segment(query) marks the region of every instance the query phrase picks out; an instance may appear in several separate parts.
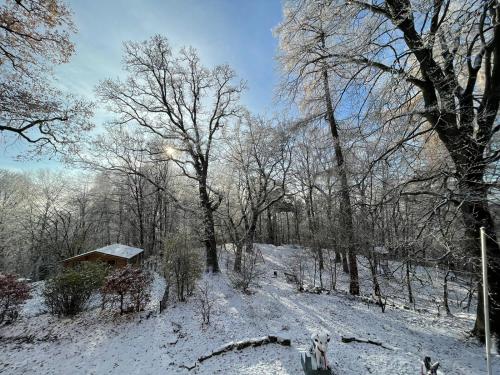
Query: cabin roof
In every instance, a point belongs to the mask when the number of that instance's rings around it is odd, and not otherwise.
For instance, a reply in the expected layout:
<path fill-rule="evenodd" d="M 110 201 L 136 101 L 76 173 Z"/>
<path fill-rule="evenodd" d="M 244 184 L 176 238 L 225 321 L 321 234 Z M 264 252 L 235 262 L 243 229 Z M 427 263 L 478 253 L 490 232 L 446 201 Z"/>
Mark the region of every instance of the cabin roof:
<path fill-rule="evenodd" d="M 84 253 L 65 259 L 65 261 L 75 259 L 87 255 L 94 253 L 99 253 L 127 259 L 130 259 L 138 255 L 145 250 L 138 248 L 125 245 L 121 244 L 113 244 Z"/>

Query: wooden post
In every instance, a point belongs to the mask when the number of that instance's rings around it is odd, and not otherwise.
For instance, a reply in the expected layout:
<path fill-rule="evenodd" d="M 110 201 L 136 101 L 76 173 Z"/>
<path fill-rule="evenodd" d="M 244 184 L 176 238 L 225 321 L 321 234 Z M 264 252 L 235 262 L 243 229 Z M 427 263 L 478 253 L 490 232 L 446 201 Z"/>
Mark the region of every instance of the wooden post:
<path fill-rule="evenodd" d="M 485 340 L 486 344 L 486 349 L 487 367 L 488 375 L 492 375 L 491 360 L 490 356 L 491 346 L 491 342 L 489 320 L 489 304 L 488 279 L 487 258 L 487 254 L 486 237 L 485 228 L 481 226 L 480 231 L 482 260 L 483 295 L 484 319 Z"/>

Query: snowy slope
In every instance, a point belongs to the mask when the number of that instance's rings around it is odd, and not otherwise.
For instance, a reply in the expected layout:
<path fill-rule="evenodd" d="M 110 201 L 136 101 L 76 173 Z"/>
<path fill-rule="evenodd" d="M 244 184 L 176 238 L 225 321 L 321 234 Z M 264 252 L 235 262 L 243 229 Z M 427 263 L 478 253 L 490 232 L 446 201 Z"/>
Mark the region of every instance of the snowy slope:
<path fill-rule="evenodd" d="M 161 278 L 157 277 L 154 286 L 155 299 L 150 303 L 149 310 L 137 315 L 118 316 L 97 310 L 86 312 L 74 319 L 57 319 L 47 314 L 37 316 L 36 307 L 43 308 L 36 300 L 28 303 L 26 316 L 13 325 L 0 328 L 0 373 L 11 374 L 178 374 L 189 373 L 210 374 L 302 374 L 298 352 L 307 348 L 310 334 L 317 329 L 328 329 L 333 336 L 329 349 L 329 359 L 339 370 L 339 374 L 420 374 L 420 360 L 425 354 L 440 361 L 444 374 L 485 374 L 484 349 L 466 335 L 473 325 L 473 316 L 462 312 L 454 317 L 438 316 L 433 312 L 424 313 L 389 307 L 383 315 L 379 308 L 341 294 L 321 295 L 298 293 L 292 285 L 287 283 L 281 272 L 285 267 L 291 253 L 301 249 L 259 245 L 264 257 L 263 269 L 265 273 L 254 294 L 246 295 L 233 290 L 224 270 L 221 275 L 206 275 L 202 282 L 211 284 L 216 303 L 211 326 L 202 330 L 194 299 L 170 306 L 161 316 L 156 310 L 163 286 Z M 292 339 L 292 348 L 272 344 L 229 353 L 209 359 L 190 371 L 179 366 L 192 366 L 198 357 L 219 347 L 227 342 L 267 335 L 276 334 Z M 383 342 L 389 349 L 367 344 L 352 343 L 344 344 L 340 341 L 341 336 L 354 336 Z M 364 288 L 369 291 L 368 276 L 361 265 Z M 339 273 L 339 287 L 347 288 L 346 276 Z M 500 373 L 500 358 L 494 357 L 494 373 Z M 398 286 L 383 281 L 382 288 L 397 290 Z M 279 271 L 278 278 L 271 277 L 274 270 Z"/>

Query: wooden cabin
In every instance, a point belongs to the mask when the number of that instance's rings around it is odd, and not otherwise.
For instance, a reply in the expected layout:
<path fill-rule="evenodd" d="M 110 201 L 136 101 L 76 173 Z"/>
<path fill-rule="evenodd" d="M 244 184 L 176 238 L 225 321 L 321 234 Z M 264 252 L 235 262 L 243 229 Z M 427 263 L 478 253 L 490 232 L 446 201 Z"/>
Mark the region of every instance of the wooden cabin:
<path fill-rule="evenodd" d="M 140 266 L 142 263 L 144 250 L 142 249 L 120 244 L 113 244 L 81 254 L 63 260 L 64 267 L 74 267 L 83 262 L 94 262 L 101 261 L 113 267 L 124 267 L 128 265 Z"/>

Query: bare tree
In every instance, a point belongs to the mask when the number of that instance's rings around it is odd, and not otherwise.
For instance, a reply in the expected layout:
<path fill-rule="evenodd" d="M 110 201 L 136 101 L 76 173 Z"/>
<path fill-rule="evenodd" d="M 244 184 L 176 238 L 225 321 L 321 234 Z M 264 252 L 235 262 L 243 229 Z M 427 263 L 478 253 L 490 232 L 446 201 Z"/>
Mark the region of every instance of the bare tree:
<path fill-rule="evenodd" d="M 276 30 L 280 43 L 280 52 L 279 58 L 283 71 L 283 83 L 282 92 L 294 99 L 298 98 L 302 99 L 302 109 L 310 111 L 306 114 L 313 118 L 325 118 L 330 129 L 336 158 L 336 166 L 338 177 L 340 181 L 340 208 L 342 220 L 341 224 L 345 230 L 350 276 L 350 294 L 359 295 L 359 286 L 355 244 L 353 216 L 346 165 L 343 147 L 340 139 L 338 122 L 335 117 L 332 95 L 330 88 L 331 82 L 328 65 L 323 60 L 321 51 L 326 50 L 326 31 L 324 27 L 324 21 L 328 11 L 328 2 L 303 1 L 285 3 L 284 19 Z"/>
<path fill-rule="evenodd" d="M 231 173 L 229 183 L 226 208 L 222 218 L 230 230 L 231 235 L 236 247 L 234 270 L 240 273 L 242 260 L 242 250 L 244 245 L 247 253 L 252 253 L 258 221 L 261 214 L 277 203 L 285 196 L 287 176 L 291 165 L 291 155 L 290 138 L 282 129 L 271 121 L 267 121 L 247 115 L 231 145 L 227 156 Z"/>
<path fill-rule="evenodd" d="M 494 222 L 488 206 L 488 190 L 497 186 L 489 181 L 488 168 L 500 158 L 500 151 L 494 147 L 494 138 L 499 129 L 497 115 L 500 102 L 500 8 L 497 0 L 462 2 L 450 0 L 421 2 L 392 0 L 372 2 L 352 0 L 323 2 L 326 10 L 322 18 L 327 42 L 323 48 L 316 50 L 317 60 L 322 61 L 334 72 L 344 90 L 357 84 L 363 85 L 367 93 L 376 93 L 386 104 L 386 116 L 395 120 L 405 116 L 407 128 L 404 136 L 377 159 L 386 159 L 403 145 L 418 142 L 424 135 L 435 133 L 446 149 L 452 161 L 448 174 L 454 181 L 451 200 L 459 206 L 464 226 L 464 245 L 473 257 L 479 257 L 479 227 L 484 226 L 488 235 L 488 245 L 492 331 L 500 334 L 500 250 L 497 244 Z M 484 337 L 482 296 L 480 291 L 475 328 L 476 335 Z M 390 118 L 385 124 L 392 125 Z M 383 87 L 386 93 L 380 96 Z"/>
<path fill-rule="evenodd" d="M 15 136 L 32 145 L 30 151 L 36 154 L 45 151 L 54 151 L 60 146 L 67 148 L 71 151 L 77 147 L 83 133 L 92 128 L 89 118 L 91 114 L 91 104 L 64 94 L 50 85 L 53 65 L 67 62 L 74 51 L 74 47 L 69 38 L 69 34 L 75 30 L 71 17 L 71 10 L 60 0 L 27 0 L 19 1 L 7 0 L 0 8 L 0 140 Z"/>
<path fill-rule="evenodd" d="M 232 119 L 240 114 L 238 102 L 240 93 L 243 89 L 243 83 L 234 83 L 235 75 L 232 69 L 223 64 L 212 69 L 203 67 L 195 50 L 191 48 L 183 48 L 177 56 L 173 54 L 167 40 L 160 36 L 156 36 L 142 43 L 131 42 L 125 43 L 124 68 L 129 75 L 125 81 L 115 80 L 106 80 L 100 84 L 97 91 L 101 98 L 117 116 L 114 124 L 132 124 L 141 128 L 152 139 L 150 153 L 156 160 L 172 160 L 182 171 L 185 176 L 197 183 L 200 206 L 202 211 L 204 231 L 203 239 L 206 249 L 206 269 L 215 272 L 219 271 L 213 214 L 221 202 L 221 197 L 209 184 L 209 167 L 212 154 L 219 130 L 225 126 L 229 126 Z"/>

